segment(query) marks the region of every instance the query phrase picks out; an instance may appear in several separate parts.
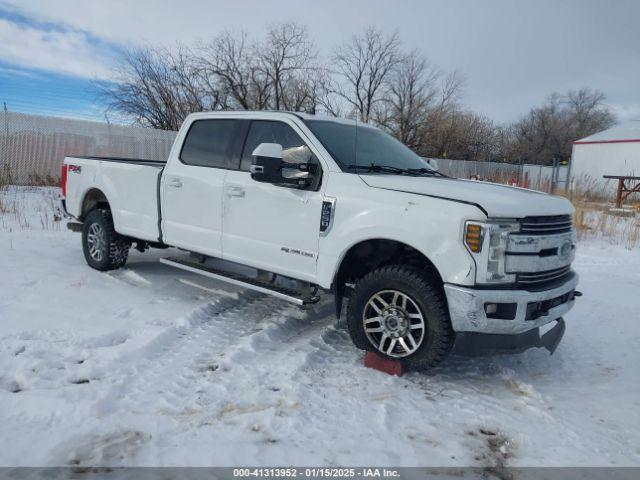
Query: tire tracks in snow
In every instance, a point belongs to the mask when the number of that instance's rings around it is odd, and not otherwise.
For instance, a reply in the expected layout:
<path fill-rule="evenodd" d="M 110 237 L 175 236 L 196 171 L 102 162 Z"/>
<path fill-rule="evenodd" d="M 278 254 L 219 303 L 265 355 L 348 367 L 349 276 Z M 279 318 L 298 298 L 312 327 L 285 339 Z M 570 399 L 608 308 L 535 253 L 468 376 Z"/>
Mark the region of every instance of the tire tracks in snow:
<path fill-rule="evenodd" d="M 96 436 L 85 436 L 64 441 L 76 445 L 63 456 L 73 459 L 74 464 L 86 464 L 85 459 L 103 458 L 108 465 L 110 458 L 122 465 L 123 459 L 116 451 L 105 458 L 104 452 L 97 452 L 103 444 L 100 440 L 134 431 L 145 433 L 134 436 L 138 441 L 149 437 L 145 432 L 150 423 L 170 425 L 199 417 L 207 405 L 207 398 L 227 398 L 225 388 L 212 382 L 210 376 L 224 366 L 223 362 L 236 345 L 248 337 L 252 338 L 272 323 L 295 313 L 295 308 L 281 301 L 248 291 L 238 294 L 238 299 L 224 298 L 200 307 L 176 322 L 175 326 L 163 332 L 141 348 L 126 354 L 116 361 L 132 363 L 121 367 L 116 380 L 93 406 Z M 103 433 L 105 423 L 113 426 L 109 432 Z M 87 445 L 93 445 L 88 451 Z"/>

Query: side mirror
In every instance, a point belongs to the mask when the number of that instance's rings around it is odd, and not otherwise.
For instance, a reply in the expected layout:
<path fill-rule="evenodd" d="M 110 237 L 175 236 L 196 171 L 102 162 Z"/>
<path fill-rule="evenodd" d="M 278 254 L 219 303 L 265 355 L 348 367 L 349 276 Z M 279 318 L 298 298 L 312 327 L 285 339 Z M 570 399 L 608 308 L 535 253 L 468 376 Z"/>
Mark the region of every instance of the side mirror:
<path fill-rule="evenodd" d="M 262 143 L 252 152 L 253 158 L 250 168 L 251 177 L 254 181 L 269 183 L 281 183 L 283 179 L 282 174 L 282 145 L 274 143 Z"/>
<path fill-rule="evenodd" d="M 283 161 L 283 150 L 281 144 L 269 143 L 262 143 L 252 152 L 253 158 L 250 168 L 251 178 L 255 181 L 285 186 L 307 187 L 312 183 L 317 166 L 309 163 L 291 163 Z"/>

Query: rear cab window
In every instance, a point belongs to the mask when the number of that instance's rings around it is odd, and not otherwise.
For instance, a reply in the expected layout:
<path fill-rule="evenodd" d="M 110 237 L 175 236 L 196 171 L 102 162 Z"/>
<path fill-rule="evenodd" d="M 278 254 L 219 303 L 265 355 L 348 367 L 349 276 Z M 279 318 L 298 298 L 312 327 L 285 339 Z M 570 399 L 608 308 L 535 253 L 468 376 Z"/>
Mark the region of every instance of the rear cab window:
<path fill-rule="evenodd" d="M 228 169 L 237 169 L 247 124 L 246 121 L 235 119 L 207 119 L 194 121 L 187 132 L 179 157 L 181 162 L 187 165 Z"/>

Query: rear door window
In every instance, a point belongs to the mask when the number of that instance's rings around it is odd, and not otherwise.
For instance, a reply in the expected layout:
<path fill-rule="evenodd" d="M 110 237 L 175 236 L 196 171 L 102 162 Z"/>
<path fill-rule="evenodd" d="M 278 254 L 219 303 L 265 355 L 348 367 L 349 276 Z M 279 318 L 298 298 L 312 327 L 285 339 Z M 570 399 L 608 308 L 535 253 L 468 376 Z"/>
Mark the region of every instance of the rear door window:
<path fill-rule="evenodd" d="M 197 120 L 191 126 L 186 136 L 180 155 L 180 160 L 187 165 L 232 169 L 237 169 L 243 134 L 243 122 L 235 119 L 214 119 L 210 120 Z"/>

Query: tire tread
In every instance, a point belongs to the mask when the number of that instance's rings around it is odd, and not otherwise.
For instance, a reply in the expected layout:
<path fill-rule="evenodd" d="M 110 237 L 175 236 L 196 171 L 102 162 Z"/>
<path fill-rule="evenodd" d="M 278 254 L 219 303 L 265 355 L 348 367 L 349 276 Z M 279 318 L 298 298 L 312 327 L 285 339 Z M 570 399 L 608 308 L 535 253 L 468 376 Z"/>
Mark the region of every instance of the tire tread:
<path fill-rule="evenodd" d="M 105 231 L 109 248 L 108 256 L 102 262 L 98 263 L 90 257 L 86 243 L 86 232 L 83 231 L 83 249 L 86 261 L 93 268 L 102 271 L 106 271 L 118 269 L 122 267 L 126 264 L 131 243 L 127 238 L 117 233 L 114 226 L 111 211 L 105 208 L 96 208 L 87 214 L 84 224 L 89 225 L 92 223 L 99 222 Z"/>
<path fill-rule="evenodd" d="M 452 349 L 455 337 L 443 293 L 434 280 L 419 270 L 405 265 L 390 265 L 373 270 L 360 279 L 352 290 L 347 310 L 347 323 L 349 332 L 354 343 L 360 349 L 375 351 L 378 355 L 383 355 L 367 340 L 362 323 L 362 313 L 358 305 L 368 300 L 360 297 L 366 296 L 372 285 L 379 283 L 381 279 L 387 279 L 409 285 L 418 292 L 423 303 L 429 306 L 431 310 L 430 314 L 425 316 L 428 324 L 427 328 L 430 338 L 414 353 L 407 357 L 399 359 L 408 369 L 415 370 L 432 368 L 441 362 Z"/>

